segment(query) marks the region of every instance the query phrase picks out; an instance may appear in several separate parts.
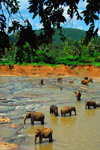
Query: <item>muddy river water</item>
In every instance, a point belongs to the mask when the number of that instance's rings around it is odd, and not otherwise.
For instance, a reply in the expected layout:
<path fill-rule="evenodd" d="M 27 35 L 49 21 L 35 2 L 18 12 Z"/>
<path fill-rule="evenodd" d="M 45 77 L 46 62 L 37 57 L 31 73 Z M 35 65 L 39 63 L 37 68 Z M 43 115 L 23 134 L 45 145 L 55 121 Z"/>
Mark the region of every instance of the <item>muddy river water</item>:
<path fill-rule="evenodd" d="M 6 98 L 6 100 L 0 100 L 0 114 L 6 117 L 10 117 L 11 121 L 11 124 L 16 124 L 18 125 L 23 124 L 19 129 L 10 127 L 10 124 L 0 124 L 0 137 L 4 141 L 17 144 L 21 150 L 79 150 L 95 150 L 93 149 L 100 150 L 100 108 L 93 109 L 93 108 L 85 110 L 85 101 L 93 99 L 99 103 L 100 101 L 100 79 L 95 79 L 93 83 L 89 83 L 89 86 L 81 85 L 80 82 L 83 77 L 63 77 L 62 83 L 57 83 L 57 77 L 44 77 L 44 85 L 40 85 L 40 80 L 39 82 L 40 77 L 32 77 L 29 76 L 25 77 L 0 77 L 0 97 Z M 49 143 L 49 139 L 43 139 L 42 145 L 38 143 L 35 146 L 35 138 L 34 134 L 36 129 L 47 128 L 45 127 L 50 127 L 53 131 L 53 142 Z M 45 114 L 44 126 L 39 122 L 35 122 L 34 125 L 31 125 L 31 120 L 29 119 L 26 120 L 26 124 L 24 125 L 24 117 L 28 111 L 26 110 L 31 110 L 41 112 Z M 76 106 L 76 116 L 72 112 L 72 116 L 66 115 L 65 117 L 61 117 L 60 111 L 63 106 Z M 49 107 L 54 104 L 58 106 L 59 117 L 55 117 L 54 115 L 49 113 Z M 80 88 L 82 91 L 81 101 L 77 101 L 76 98 L 75 91 L 79 90 Z M 69 80 L 73 80 L 74 82 L 73 84 L 69 84 Z M 62 86 L 62 90 L 60 90 L 60 85 Z M 39 140 L 37 137 L 37 142 L 39 142 Z"/>

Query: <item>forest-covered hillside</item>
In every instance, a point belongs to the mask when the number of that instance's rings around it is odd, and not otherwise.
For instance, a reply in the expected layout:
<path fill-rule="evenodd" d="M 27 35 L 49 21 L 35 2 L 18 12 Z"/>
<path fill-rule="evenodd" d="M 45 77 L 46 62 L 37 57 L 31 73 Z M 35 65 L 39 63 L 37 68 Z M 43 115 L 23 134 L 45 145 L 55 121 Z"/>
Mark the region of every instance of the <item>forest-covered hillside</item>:
<path fill-rule="evenodd" d="M 85 31 L 83 30 L 71 28 L 62 28 L 62 33 L 66 39 L 66 41 L 69 37 L 70 40 L 76 40 L 77 41 L 81 39 L 81 38 L 85 36 Z M 59 34 L 59 30 L 56 30 L 55 35 L 53 37 L 53 43 L 58 43 L 62 41 L 60 40 L 61 36 Z M 11 36 L 10 34 L 10 38 L 14 43 L 16 40 L 16 38 L 14 38 L 14 34 L 12 34 Z M 40 30 L 35 30 L 37 35 L 41 34 L 40 33 Z"/>
<path fill-rule="evenodd" d="M 18 32 L 15 32 L 17 33 L 11 35 L 10 37 L 12 40 L 10 48 L 10 51 L 6 50 L 5 51 L 5 55 L 1 56 L 2 59 L 2 57 L 7 60 L 4 62 L 4 61 L 0 63 L 6 64 L 4 63 L 12 64 L 27 64 L 37 63 L 44 64 L 42 63 L 51 64 L 64 64 L 70 66 L 76 65 L 79 64 L 87 64 L 85 63 L 91 64 L 95 64 L 95 63 L 99 65 L 100 59 L 100 37 L 95 38 L 92 38 L 88 45 L 84 44 L 85 31 L 77 29 L 68 28 L 64 28 L 63 27 L 62 32 L 66 38 L 65 42 L 61 42 L 60 40 L 61 36 L 60 37 L 58 29 L 53 37 L 53 42 L 51 42 L 48 44 L 42 44 L 36 49 L 32 49 L 27 41 L 22 47 L 17 46 L 16 44 L 19 37 Z M 36 34 L 38 35 L 40 34 L 40 30 L 36 30 Z"/>
<path fill-rule="evenodd" d="M 83 30 L 71 28 L 62 28 L 62 35 L 63 33 L 66 38 L 66 41 L 69 37 L 71 40 L 76 40 L 77 41 L 81 39 L 81 38 L 85 36 L 85 31 Z M 62 42 L 60 40 L 61 36 L 59 34 L 59 30 L 56 30 L 56 32 L 54 36 L 53 37 L 53 42 L 57 43 Z M 37 36 L 40 32 L 40 30 L 36 30 L 36 31 Z"/>
<path fill-rule="evenodd" d="M 64 28 L 63 27 L 62 32 L 66 38 L 66 41 L 69 37 L 71 40 L 76 40 L 77 41 L 81 39 L 81 38 L 85 36 L 85 31 L 83 30 L 71 28 Z M 59 42 L 60 40 L 60 36 L 57 30 L 56 33 L 53 37 L 53 42 Z"/>

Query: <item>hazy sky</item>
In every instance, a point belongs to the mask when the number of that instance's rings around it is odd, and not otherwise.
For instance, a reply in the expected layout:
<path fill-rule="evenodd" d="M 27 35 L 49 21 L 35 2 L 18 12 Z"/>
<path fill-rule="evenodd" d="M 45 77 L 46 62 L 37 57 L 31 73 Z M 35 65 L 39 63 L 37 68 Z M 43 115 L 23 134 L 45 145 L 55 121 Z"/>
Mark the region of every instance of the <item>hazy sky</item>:
<path fill-rule="evenodd" d="M 31 23 L 33 27 L 33 29 L 38 29 L 42 28 L 42 24 L 39 23 L 39 19 L 38 15 L 35 19 L 32 19 L 32 15 L 34 14 L 28 12 L 30 11 L 27 9 L 29 7 L 29 3 L 28 0 L 19 0 L 20 2 L 20 7 L 21 5 L 20 10 L 20 11 L 24 19 L 29 19 L 29 20 Z M 85 30 L 85 31 L 89 29 L 89 26 L 86 26 L 84 22 L 85 21 L 77 21 L 76 17 L 74 15 L 74 17 L 71 21 L 68 15 L 66 15 L 66 12 L 67 8 L 66 6 L 64 13 L 64 15 L 67 21 L 66 23 L 62 24 L 62 27 L 66 28 L 64 27 L 75 28 Z M 86 6 L 86 1 L 83 2 L 83 0 L 80 0 L 80 3 L 78 4 L 79 12 L 82 12 L 83 8 L 84 10 Z M 97 27 L 100 27 L 100 23 L 100 21 L 95 21 L 96 28 Z M 99 34 L 100 36 L 100 28 L 99 29 L 98 35 Z"/>

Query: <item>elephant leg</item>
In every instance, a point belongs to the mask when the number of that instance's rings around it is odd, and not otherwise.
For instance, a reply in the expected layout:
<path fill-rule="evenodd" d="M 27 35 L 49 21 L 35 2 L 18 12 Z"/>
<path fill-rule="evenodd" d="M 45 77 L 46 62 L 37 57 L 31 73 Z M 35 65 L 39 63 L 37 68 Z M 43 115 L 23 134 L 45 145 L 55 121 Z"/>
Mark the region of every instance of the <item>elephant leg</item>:
<path fill-rule="evenodd" d="M 65 114 L 64 112 L 64 116 L 65 118 Z"/>
<path fill-rule="evenodd" d="M 49 142 L 52 142 L 52 133 L 50 133 Z"/>
<path fill-rule="evenodd" d="M 44 124 L 44 120 L 45 119 L 41 120 L 41 124 Z"/>
<path fill-rule="evenodd" d="M 41 137 L 39 135 L 39 143 L 41 143 Z"/>
<path fill-rule="evenodd" d="M 90 109 L 90 105 L 88 105 L 88 109 Z"/>
<path fill-rule="evenodd" d="M 31 117 L 31 124 L 34 125 L 34 121 Z"/>
<path fill-rule="evenodd" d="M 35 143 L 36 145 L 36 141 L 37 137 L 35 135 Z"/>
<path fill-rule="evenodd" d="M 50 110 L 50 113 L 52 113 L 52 110 Z"/>
<path fill-rule="evenodd" d="M 61 110 L 61 115 L 63 118 L 63 114 Z"/>
<path fill-rule="evenodd" d="M 40 145 L 42 142 L 42 136 L 40 136 Z"/>
<path fill-rule="evenodd" d="M 70 115 L 71 117 L 71 113 L 70 111 Z"/>

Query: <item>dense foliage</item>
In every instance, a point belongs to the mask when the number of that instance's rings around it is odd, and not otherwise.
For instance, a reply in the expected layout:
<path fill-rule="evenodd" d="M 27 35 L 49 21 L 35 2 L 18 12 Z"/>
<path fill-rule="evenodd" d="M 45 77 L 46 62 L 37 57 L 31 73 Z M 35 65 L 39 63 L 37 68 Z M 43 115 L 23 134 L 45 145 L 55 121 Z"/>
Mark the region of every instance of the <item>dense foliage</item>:
<path fill-rule="evenodd" d="M 59 40 L 58 31 L 53 38 L 53 40 L 54 42 L 48 44 L 43 44 L 39 46 L 37 50 L 33 49 L 31 50 L 31 46 L 27 42 L 23 45 L 22 50 L 22 54 L 21 54 L 18 52 L 20 48 L 21 47 L 16 46 L 16 43 L 18 39 L 19 35 L 19 33 L 13 34 L 10 36 L 11 40 L 10 42 L 11 44 L 10 50 L 9 52 L 6 48 L 5 54 L 2 58 L 7 60 L 3 60 L 1 59 L 2 64 L 19 64 L 19 59 L 17 60 L 16 54 L 17 56 L 18 54 L 20 59 L 20 55 L 24 55 L 23 56 L 21 59 L 21 64 L 30 64 L 35 63 L 44 64 L 64 64 L 70 66 L 74 66 L 78 64 L 92 64 L 99 63 L 100 59 L 100 39 L 98 38 L 94 40 L 95 39 L 91 39 L 87 46 L 83 44 L 84 40 L 84 38 L 80 37 L 80 40 L 77 40 L 77 36 L 82 34 L 83 32 L 85 35 L 85 30 L 84 32 L 78 29 L 63 29 L 63 30 L 66 34 L 64 35 L 68 38 L 67 39 L 64 43 Z M 77 35 L 76 38 L 76 39 L 73 40 L 73 35 Z M 34 55 L 29 52 L 33 50 L 35 55 Z M 69 39 L 67 36 L 69 32 L 70 36 L 71 35 Z M 35 31 L 37 32 L 38 35 L 39 33 L 39 31 Z M 78 31 L 77 34 L 76 33 L 76 31 Z M 68 30 L 70 31 L 67 31 Z M 66 31 L 68 32 L 65 32 Z"/>
<path fill-rule="evenodd" d="M 77 20 L 83 20 L 87 26 L 88 25 L 89 25 L 90 29 L 86 32 L 86 36 L 84 39 L 83 43 L 88 44 L 91 38 L 96 36 L 98 31 L 98 28 L 95 29 L 95 20 L 99 20 L 98 14 L 99 16 L 100 12 L 100 1 L 98 0 L 86 0 L 87 4 L 85 9 L 80 12 L 78 8 L 78 3 L 79 5 L 80 0 L 76 0 L 72 1 L 68 0 L 55 0 L 57 1 L 51 0 L 28 0 L 29 4 L 29 13 L 33 14 L 32 20 L 33 19 L 38 15 L 40 19 L 40 23 L 43 23 L 43 27 L 39 35 L 36 34 L 35 30 L 32 29 L 32 26 L 28 19 L 24 20 L 24 25 L 22 25 L 20 21 L 19 21 L 14 18 L 14 14 L 18 13 L 19 11 L 20 6 L 20 1 L 16 0 L 4 0 L 0 1 L 0 56 L 5 55 L 5 48 L 13 50 L 10 47 L 9 38 L 8 34 L 12 33 L 12 30 L 15 34 L 17 30 L 18 32 L 19 30 L 19 36 L 16 45 L 18 47 L 16 51 L 16 62 L 19 62 L 21 65 L 25 59 L 24 54 L 25 52 L 27 56 L 31 56 L 30 61 L 32 61 L 32 57 L 37 57 L 38 49 L 38 47 L 42 45 L 43 43 L 48 45 L 51 41 L 52 44 L 52 37 L 55 33 L 55 29 L 58 29 L 61 36 L 61 40 L 65 40 L 64 34 L 61 29 L 61 23 L 65 23 L 67 21 L 63 13 L 65 7 L 69 7 L 66 13 L 67 16 L 68 14 L 71 20 L 75 15 L 77 18 Z M 11 23 L 12 23 L 10 27 L 7 23 L 8 22 L 6 21 L 10 19 Z M 29 45 L 27 49 L 27 51 L 24 47 L 25 43 L 26 45 L 28 42 Z M 23 19 L 22 15 L 21 18 Z"/>

